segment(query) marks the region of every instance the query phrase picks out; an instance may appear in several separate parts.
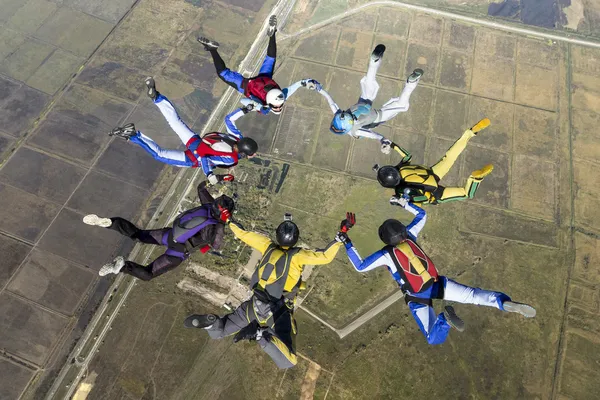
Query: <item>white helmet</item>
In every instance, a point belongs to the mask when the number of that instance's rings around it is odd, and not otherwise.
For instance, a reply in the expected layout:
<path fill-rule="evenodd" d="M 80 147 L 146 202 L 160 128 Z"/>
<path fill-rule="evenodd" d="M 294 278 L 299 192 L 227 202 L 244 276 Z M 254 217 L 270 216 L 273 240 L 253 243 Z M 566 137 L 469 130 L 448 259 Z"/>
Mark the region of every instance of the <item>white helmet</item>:
<path fill-rule="evenodd" d="M 279 114 L 282 112 L 282 108 L 285 101 L 285 97 L 282 91 L 275 88 L 268 91 L 266 95 L 266 101 L 269 106 L 271 110 L 275 114 Z"/>

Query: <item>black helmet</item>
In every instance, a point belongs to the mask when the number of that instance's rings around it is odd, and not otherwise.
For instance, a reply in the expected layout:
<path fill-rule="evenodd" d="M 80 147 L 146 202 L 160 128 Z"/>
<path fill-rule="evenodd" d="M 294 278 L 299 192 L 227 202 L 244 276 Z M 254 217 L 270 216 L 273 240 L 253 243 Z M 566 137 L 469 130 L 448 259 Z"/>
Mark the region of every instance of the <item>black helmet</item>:
<path fill-rule="evenodd" d="M 235 208 L 235 204 L 234 200 L 230 197 L 225 195 L 222 195 L 214 200 L 211 206 L 211 213 L 214 219 L 220 219 L 221 214 L 221 210 L 227 209 L 232 214 Z"/>
<path fill-rule="evenodd" d="M 299 230 L 296 224 L 290 220 L 286 220 L 279 225 L 276 230 L 276 239 L 278 244 L 283 247 L 290 247 L 294 246 L 297 242 L 299 237 Z"/>
<path fill-rule="evenodd" d="M 244 155 L 250 156 L 256 153 L 258 149 L 258 145 L 253 139 L 246 137 L 243 138 L 237 142 L 237 146 L 239 153 L 246 154 Z"/>
<path fill-rule="evenodd" d="M 400 184 L 401 180 L 400 174 L 397 168 L 393 166 L 384 166 L 379 168 L 377 172 L 377 179 L 380 184 L 384 187 L 389 188 L 394 188 Z"/>
<path fill-rule="evenodd" d="M 393 219 L 387 219 L 379 228 L 379 236 L 382 241 L 387 245 L 395 246 L 405 240 L 408 236 L 406 228 L 400 221 Z"/>

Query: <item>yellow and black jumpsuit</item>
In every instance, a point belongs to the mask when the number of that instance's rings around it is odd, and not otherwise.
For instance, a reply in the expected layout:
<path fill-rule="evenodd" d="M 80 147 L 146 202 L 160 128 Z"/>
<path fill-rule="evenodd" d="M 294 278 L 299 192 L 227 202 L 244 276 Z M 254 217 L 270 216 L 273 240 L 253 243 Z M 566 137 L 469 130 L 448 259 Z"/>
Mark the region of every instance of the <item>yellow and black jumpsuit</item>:
<path fill-rule="evenodd" d="M 295 348 L 296 325 L 293 315 L 293 310 L 297 292 L 302 282 L 301 277 L 304 265 L 320 265 L 329 264 L 335 257 L 341 246 L 339 242 L 332 241 L 326 249 L 314 251 L 296 247 L 288 248 L 280 247 L 264 235 L 254 232 L 246 231 L 233 223 L 228 224 L 236 237 L 263 254 L 251 280 L 253 295 L 249 300 L 243 303 L 233 312 L 221 318 L 207 330 L 211 338 L 218 339 L 236 333 L 256 320 L 260 327 L 266 328 L 267 335 L 262 335 L 258 342 L 261 347 L 273 360 L 279 368 L 291 368 L 297 363 Z"/>
<path fill-rule="evenodd" d="M 493 166 L 489 164 L 478 170 L 472 172 L 464 187 L 445 187 L 439 184 L 440 180 L 448 173 L 455 162 L 465 148 L 468 142 L 480 130 L 489 125 L 489 120 L 485 119 L 470 129 L 466 130 L 463 134 L 447 151 L 440 161 L 431 167 L 427 167 L 419 165 L 410 165 L 410 153 L 393 143 L 391 147 L 403 157 L 401 162 L 397 167 L 400 173 L 401 183 L 395 187 L 395 194 L 399 197 L 407 193 L 413 203 L 428 203 L 435 204 L 458 200 L 463 200 L 473 198 L 483 178 L 493 171 Z"/>

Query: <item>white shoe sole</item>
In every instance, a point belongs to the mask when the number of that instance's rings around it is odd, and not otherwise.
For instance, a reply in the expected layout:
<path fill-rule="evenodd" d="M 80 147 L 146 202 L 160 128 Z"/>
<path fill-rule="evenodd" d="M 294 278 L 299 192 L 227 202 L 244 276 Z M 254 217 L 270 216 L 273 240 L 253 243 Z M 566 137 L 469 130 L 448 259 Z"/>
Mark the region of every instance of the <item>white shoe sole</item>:
<path fill-rule="evenodd" d="M 522 315 L 527 318 L 532 318 L 536 316 L 536 310 L 532 307 L 526 304 L 517 303 L 509 301 L 503 303 L 504 311 L 509 312 L 518 313 Z"/>
<path fill-rule="evenodd" d="M 88 225 L 94 226 L 98 226 L 107 228 L 111 226 L 112 225 L 112 221 L 108 218 L 103 218 L 98 216 L 94 214 L 88 214 L 90 215 L 86 215 L 83 219 L 83 222 Z"/>
<path fill-rule="evenodd" d="M 120 256 L 119 256 L 115 258 L 113 262 L 105 264 L 98 272 L 99 276 L 105 276 L 109 274 L 118 274 L 123 267 L 125 263 L 124 257 Z"/>

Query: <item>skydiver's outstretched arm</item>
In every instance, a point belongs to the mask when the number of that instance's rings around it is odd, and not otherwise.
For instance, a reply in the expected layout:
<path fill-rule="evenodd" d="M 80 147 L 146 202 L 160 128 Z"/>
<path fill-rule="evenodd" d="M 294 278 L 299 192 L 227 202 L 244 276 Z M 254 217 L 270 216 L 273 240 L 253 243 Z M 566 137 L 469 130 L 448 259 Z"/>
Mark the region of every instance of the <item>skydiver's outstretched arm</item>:
<path fill-rule="evenodd" d="M 388 252 L 382 249 L 372 254 L 363 260 L 357 250 L 350 241 L 345 244 L 347 255 L 354 268 L 359 272 L 366 272 L 374 269 L 380 266 L 387 265 L 392 265 L 393 261 L 389 256 Z"/>
<path fill-rule="evenodd" d="M 214 202 L 214 199 L 207 189 L 207 181 L 204 180 L 199 183 L 197 190 L 198 195 L 201 205 L 209 204 Z"/>
<path fill-rule="evenodd" d="M 406 210 L 416 216 L 411 223 L 407 227 L 407 231 L 412 240 L 416 240 L 420 232 L 423 228 L 427 220 L 427 216 L 425 210 L 418 206 L 412 203 L 407 203 L 402 207 Z"/>
<path fill-rule="evenodd" d="M 334 101 L 328 92 L 321 88 L 320 91 L 318 88 L 317 90 L 319 93 L 325 97 L 332 112 L 333 113 L 335 114 L 339 109 L 339 107 Z"/>
<path fill-rule="evenodd" d="M 250 111 L 245 107 L 241 107 L 228 114 L 225 118 L 226 129 L 229 134 L 233 136 L 238 140 L 243 138 L 241 131 L 236 127 L 235 121 L 237 120 Z"/>
<path fill-rule="evenodd" d="M 400 164 L 408 163 L 412 158 L 412 156 L 408 151 L 394 143 L 391 143 L 391 147 L 402 157 Z"/>
<path fill-rule="evenodd" d="M 263 235 L 256 232 L 246 231 L 239 225 L 234 222 L 230 222 L 228 225 L 236 237 L 245 243 L 249 246 L 264 254 L 267 249 L 272 242 L 269 238 Z"/>

